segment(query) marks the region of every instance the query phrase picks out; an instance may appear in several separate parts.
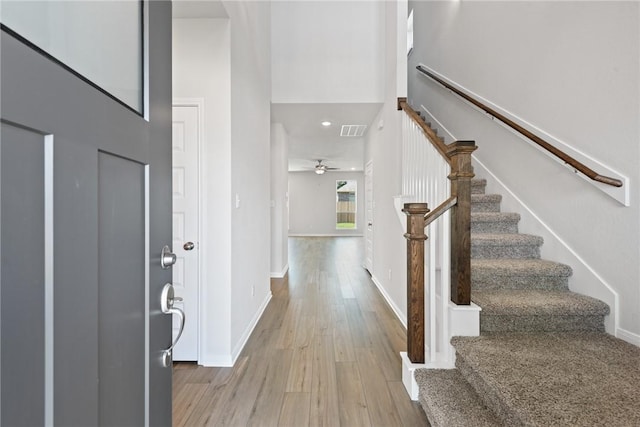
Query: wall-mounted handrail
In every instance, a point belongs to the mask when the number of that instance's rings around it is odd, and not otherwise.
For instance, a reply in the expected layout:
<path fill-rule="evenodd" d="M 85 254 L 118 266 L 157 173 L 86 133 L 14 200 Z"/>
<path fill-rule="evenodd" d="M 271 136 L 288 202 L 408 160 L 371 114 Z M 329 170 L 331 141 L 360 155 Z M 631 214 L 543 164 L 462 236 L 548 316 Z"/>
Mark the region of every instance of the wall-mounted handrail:
<path fill-rule="evenodd" d="M 497 119 L 557 157 L 577 171 L 595 181 L 616 187 L 622 187 L 623 183 L 621 180 L 599 174 L 587 166 L 533 133 L 491 108 L 475 98 L 455 87 L 425 68 L 421 65 L 417 65 L 417 70 L 464 99 Z"/>

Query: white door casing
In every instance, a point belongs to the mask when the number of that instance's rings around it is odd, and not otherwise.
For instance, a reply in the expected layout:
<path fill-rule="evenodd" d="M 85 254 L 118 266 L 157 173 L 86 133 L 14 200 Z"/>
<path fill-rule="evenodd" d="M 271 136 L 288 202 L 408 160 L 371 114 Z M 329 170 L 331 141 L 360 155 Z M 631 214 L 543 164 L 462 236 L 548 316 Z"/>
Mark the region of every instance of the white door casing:
<path fill-rule="evenodd" d="M 185 312 L 186 319 L 184 331 L 174 350 L 173 359 L 177 361 L 199 361 L 199 295 L 200 291 L 199 268 L 199 238 L 199 201 L 200 197 L 199 172 L 199 150 L 201 138 L 201 117 L 203 104 L 202 100 L 179 100 L 175 99 L 173 103 L 172 149 L 173 227 L 173 248 L 178 260 L 173 268 L 173 282 L 176 294 L 182 301 L 176 302 L 176 306 Z M 179 329 L 179 320 L 176 316 L 173 325 L 173 333 L 174 339 Z M 188 250 L 191 242 L 194 248 Z"/>
<path fill-rule="evenodd" d="M 365 165 L 365 220 L 366 224 L 365 231 L 365 268 L 371 273 L 373 273 L 373 196 L 373 165 L 371 160 Z"/>

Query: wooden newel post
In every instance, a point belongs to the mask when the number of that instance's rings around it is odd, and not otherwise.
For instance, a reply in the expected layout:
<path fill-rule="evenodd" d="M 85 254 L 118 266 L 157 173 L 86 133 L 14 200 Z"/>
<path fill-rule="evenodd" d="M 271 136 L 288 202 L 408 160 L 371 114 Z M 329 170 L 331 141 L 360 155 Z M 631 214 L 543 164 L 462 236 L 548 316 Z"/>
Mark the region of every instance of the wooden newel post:
<path fill-rule="evenodd" d="M 407 351 L 409 360 L 413 363 L 425 363 L 425 347 L 424 342 L 425 324 L 424 301 L 424 243 L 427 238 L 425 234 L 425 216 L 429 211 L 427 203 L 405 203 L 403 211 L 407 216 L 407 232 L 404 236 L 407 240 L 407 309 L 408 313 L 407 326 Z"/>
<path fill-rule="evenodd" d="M 470 262 L 471 256 L 470 216 L 471 210 L 471 179 L 475 176 L 471 162 L 471 155 L 477 148 L 474 141 L 455 141 L 448 146 L 448 155 L 451 160 L 451 173 L 449 177 L 451 181 L 451 195 L 457 197 L 457 203 L 451 210 L 451 301 L 459 305 L 469 305 L 471 301 L 471 266 Z"/>

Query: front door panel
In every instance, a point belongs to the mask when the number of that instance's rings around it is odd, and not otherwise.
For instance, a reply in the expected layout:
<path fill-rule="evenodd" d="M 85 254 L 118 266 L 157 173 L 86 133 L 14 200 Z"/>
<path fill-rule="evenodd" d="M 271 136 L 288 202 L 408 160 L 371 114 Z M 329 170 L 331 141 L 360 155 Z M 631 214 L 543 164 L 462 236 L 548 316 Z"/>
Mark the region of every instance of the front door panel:
<path fill-rule="evenodd" d="M 146 112 L 142 116 L 55 61 L 3 25 L 0 34 L 0 118 L 2 123 L 0 139 L 0 299 L 2 343 L 0 350 L 0 425 L 142 425 L 162 426 L 171 424 L 171 369 L 162 366 L 162 351 L 171 344 L 171 318 L 160 311 L 160 295 L 164 284 L 171 281 L 171 270 L 162 270 L 159 260 L 160 249 L 171 242 L 171 5 L 169 1 L 145 1 Z"/>
<path fill-rule="evenodd" d="M 2 264 L 0 280 L 2 285 L 0 320 L 2 339 L 1 378 L 2 415 L 0 425 L 31 426 L 44 424 L 45 352 L 44 320 L 45 308 L 44 251 L 45 245 L 44 222 L 44 144 L 42 135 L 2 123 L 2 139 L 0 143 L 0 179 L 2 199 L 0 212 L 1 224 L 1 254 Z M 19 329 L 15 325 L 28 325 L 28 330 Z"/>
<path fill-rule="evenodd" d="M 99 249 L 99 348 L 100 406 L 99 417 L 100 425 L 111 426 L 144 425 L 145 361 L 145 239 L 144 166 L 136 162 L 104 153 L 99 153 L 98 158 L 99 183 L 98 187 Z M 127 393 L 121 392 L 126 387 Z"/>

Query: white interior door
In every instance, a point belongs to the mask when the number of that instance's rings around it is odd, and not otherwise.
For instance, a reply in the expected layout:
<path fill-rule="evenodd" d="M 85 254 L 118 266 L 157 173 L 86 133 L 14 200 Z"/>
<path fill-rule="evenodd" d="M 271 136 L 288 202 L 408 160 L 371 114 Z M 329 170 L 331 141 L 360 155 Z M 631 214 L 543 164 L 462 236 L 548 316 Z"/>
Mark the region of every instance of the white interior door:
<path fill-rule="evenodd" d="M 372 161 L 369 161 L 365 167 L 365 219 L 366 223 L 365 234 L 365 268 L 372 274 L 373 262 L 373 179 L 372 172 L 373 168 Z"/>
<path fill-rule="evenodd" d="M 177 307 L 183 309 L 186 319 L 183 334 L 175 348 L 173 357 L 175 361 L 198 361 L 199 299 L 199 182 L 198 154 L 200 142 L 200 107 L 198 103 L 188 104 L 174 101 L 173 112 L 172 138 L 173 152 L 172 182 L 173 192 L 173 248 L 178 260 L 173 268 L 173 283 L 177 297 L 183 300 L 175 302 Z M 173 333 L 175 337 L 179 329 L 179 319 L 174 316 Z"/>

